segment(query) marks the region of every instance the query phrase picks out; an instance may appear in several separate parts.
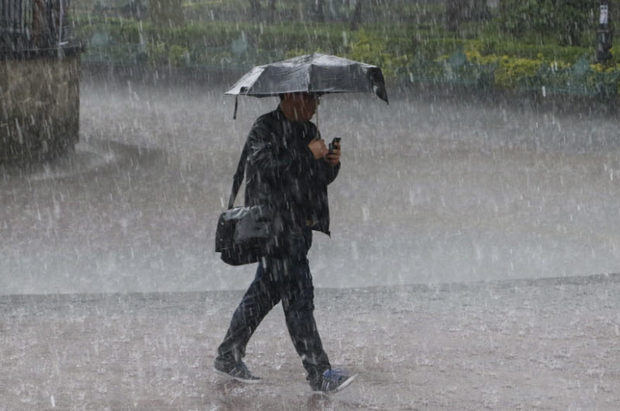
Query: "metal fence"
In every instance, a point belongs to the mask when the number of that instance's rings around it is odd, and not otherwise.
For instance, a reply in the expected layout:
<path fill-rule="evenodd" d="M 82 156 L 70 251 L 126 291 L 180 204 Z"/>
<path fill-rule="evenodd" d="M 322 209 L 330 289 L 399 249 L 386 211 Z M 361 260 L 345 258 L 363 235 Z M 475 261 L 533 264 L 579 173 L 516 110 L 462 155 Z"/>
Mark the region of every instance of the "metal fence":
<path fill-rule="evenodd" d="M 33 0 L 0 0 L 0 32 L 5 33 L 19 35 L 27 35 L 30 30 L 32 22 L 33 6 Z"/>
<path fill-rule="evenodd" d="M 69 20 L 66 12 L 69 7 L 69 0 L 0 0 L 0 48 L 16 52 L 26 50 L 55 48 L 70 40 L 71 34 Z"/>

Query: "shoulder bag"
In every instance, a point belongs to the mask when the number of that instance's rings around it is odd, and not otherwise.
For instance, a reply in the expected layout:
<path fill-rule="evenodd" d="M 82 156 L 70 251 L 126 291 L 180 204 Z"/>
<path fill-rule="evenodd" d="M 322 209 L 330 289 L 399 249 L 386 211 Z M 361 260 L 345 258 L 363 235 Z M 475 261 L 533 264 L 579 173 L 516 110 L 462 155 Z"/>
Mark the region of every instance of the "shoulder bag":
<path fill-rule="evenodd" d="M 268 207 L 259 205 L 234 207 L 234 202 L 244 177 L 247 154 L 247 143 L 243 150 L 233 180 L 233 185 L 228 204 L 228 209 L 221 213 L 218 220 L 215 239 L 215 251 L 221 253 L 221 258 L 225 263 L 235 266 L 254 263 L 267 254 L 267 245 L 272 236 L 272 223 L 273 217 Z"/>

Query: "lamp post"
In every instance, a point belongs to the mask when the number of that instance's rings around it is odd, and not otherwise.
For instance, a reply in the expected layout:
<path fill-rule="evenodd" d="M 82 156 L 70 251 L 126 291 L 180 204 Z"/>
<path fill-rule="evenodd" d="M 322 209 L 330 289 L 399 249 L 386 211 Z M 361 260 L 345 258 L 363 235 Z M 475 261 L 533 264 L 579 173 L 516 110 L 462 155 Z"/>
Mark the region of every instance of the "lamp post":
<path fill-rule="evenodd" d="M 600 0 L 599 26 L 597 32 L 597 60 L 600 64 L 613 58 L 610 50 L 612 46 L 612 33 L 609 24 L 609 0 Z"/>

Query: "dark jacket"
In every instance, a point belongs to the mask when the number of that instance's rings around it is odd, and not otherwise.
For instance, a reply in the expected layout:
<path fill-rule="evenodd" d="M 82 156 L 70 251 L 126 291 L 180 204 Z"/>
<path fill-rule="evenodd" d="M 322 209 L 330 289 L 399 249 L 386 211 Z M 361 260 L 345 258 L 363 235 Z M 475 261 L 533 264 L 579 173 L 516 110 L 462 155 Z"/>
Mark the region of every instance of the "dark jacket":
<path fill-rule="evenodd" d="M 320 136 L 316 126 L 310 122 L 297 122 L 289 121 L 279 108 L 258 118 L 251 129 L 244 150 L 247 150 L 245 206 L 258 205 L 268 206 L 274 212 L 274 235 L 276 244 L 284 244 L 288 236 L 300 233 L 307 227 L 329 234 L 329 212 L 327 187 L 337 176 L 340 166 L 332 166 L 322 159 L 316 160 L 308 147 L 310 141 Z"/>

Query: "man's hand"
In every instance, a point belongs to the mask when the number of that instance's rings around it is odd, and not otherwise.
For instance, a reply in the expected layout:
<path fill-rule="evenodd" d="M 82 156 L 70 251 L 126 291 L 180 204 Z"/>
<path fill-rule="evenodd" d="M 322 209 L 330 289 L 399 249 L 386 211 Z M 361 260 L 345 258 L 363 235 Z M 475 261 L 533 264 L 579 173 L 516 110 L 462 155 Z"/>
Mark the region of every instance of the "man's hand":
<path fill-rule="evenodd" d="M 332 151 L 328 151 L 327 156 L 326 154 L 325 159 L 330 165 L 335 166 L 339 164 L 340 160 L 341 151 L 340 142 L 336 142 L 338 143 L 334 143 L 334 148 Z"/>
<path fill-rule="evenodd" d="M 325 144 L 324 140 L 320 139 L 315 139 L 310 142 L 308 146 L 311 151 L 312 152 L 315 159 L 325 158 L 325 157 L 328 153 L 328 149 L 326 145 Z"/>

